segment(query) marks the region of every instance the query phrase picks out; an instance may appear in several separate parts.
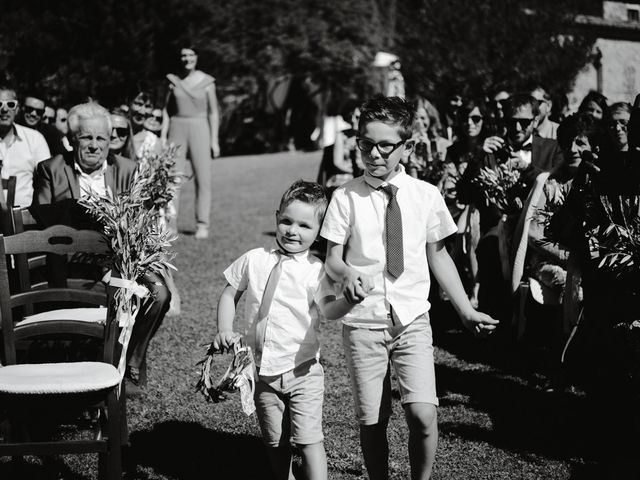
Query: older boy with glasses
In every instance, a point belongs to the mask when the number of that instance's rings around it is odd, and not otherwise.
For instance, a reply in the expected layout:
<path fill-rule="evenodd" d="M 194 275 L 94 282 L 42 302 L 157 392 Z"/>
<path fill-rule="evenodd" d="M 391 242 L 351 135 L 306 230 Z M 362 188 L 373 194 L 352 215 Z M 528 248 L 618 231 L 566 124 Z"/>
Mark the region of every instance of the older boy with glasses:
<path fill-rule="evenodd" d="M 388 480 L 388 452 L 387 427 L 392 408 L 389 367 L 393 365 L 400 388 L 401 398 L 409 430 L 409 457 L 412 478 L 429 479 L 437 445 L 437 400 L 428 296 L 430 284 L 429 267 L 448 295 L 466 327 L 480 335 L 488 335 L 495 327 L 496 321 L 472 308 L 442 240 L 457 230 L 437 187 L 408 176 L 399 160 L 413 148 L 410 140 L 415 114 L 413 107 L 402 98 L 377 96 L 362 105 L 358 128 L 358 143 L 366 172 L 334 191 L 320 234 L 328 241 L 326 272 L 342 286 L 344 299 L 354 307 L 343 317 L 343 343 L 360 431 L 361 447 L 370 480 Z"/>

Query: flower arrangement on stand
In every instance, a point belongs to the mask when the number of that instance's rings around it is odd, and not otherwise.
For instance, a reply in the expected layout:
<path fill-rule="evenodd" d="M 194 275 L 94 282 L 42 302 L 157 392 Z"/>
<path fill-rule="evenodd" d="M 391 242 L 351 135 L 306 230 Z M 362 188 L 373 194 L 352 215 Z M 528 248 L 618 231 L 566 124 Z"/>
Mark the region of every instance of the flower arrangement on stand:
<path fill-rule="evenodd" d="M 148 272 L 162 273 L 170 268 L 175 269 L 168 261 L 173 256 L 169 249 L 174 237 L 161 220 L 161 212 L 176 192 L 180 179 L 175 167 L 176 147 L 168 147 L 158 154 L 146 153 L 140 163 L 137 174 L 129 190 L 112 197 L 111 195 L 99 195 L 91 191 L 87 197 L 80 198 L 79 202 L 101 227 L 111 247 L 112 254 L 106 264 L 114 273 L 109 276 L 109 285 L 117 288 L 114 298 L 116 304 L 118 324 L 122 329 L 119 341 L 123 346 L 118 368 L 122 378 L 126 365 L 126 352 L 136 316 L 143 298 L 149 295 L 149 291 L 137 282 Z"/>

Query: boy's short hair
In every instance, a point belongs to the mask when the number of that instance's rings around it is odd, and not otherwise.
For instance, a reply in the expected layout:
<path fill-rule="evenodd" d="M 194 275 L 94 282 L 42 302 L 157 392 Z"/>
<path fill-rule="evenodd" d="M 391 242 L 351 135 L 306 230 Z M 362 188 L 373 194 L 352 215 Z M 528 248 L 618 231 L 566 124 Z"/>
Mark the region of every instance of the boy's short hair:
<path fill-rule="evenodd" d="M 409 102 L 400 97 L 389 97 L 382 95 L 376 95 L 365 102 L 362 106 L 357 130 L 362 131 L 366 125 L 372 122 L 380 122 L 398 127 L 398 133 L 402 140 L 408 140 L 412 135 L 412 129 L 415 118 L 415 107 Z"/>
<path fill-rule="evenodd" d="M 294 182 L 285 192 L 281 198 L 278 211 L 281 212 L 290 204 L 294 201 L 300 201 L 307 204 L 313 205 L 316 209 L 317 216 L 320 223 L 323 221 L 328 205 L 328 197 L 326 188 L 318 183 L 306 181 L 300 179 Z"/>

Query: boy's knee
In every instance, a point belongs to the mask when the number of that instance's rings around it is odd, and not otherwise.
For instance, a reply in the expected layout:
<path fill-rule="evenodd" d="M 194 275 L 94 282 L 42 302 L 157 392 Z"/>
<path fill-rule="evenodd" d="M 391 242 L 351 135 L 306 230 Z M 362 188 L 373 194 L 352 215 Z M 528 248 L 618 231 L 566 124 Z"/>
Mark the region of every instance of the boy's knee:
<path fill-rule="evenodd" d="M 302 444 L 296 443 L 295 445 L 296 447 L 303 455 L 306 454 L 312 453 L 324 448 L 324 442 L 322 439 L 321 441 L 313 443 L 306 444 Z"/>
<path fill-rule="evenodd" d="M 412 431 L 416 429 L 423 432 L 425 434 L 429 434 L 433 432 L 434 428 L 437 428 L 437 410 L 436 406 L 430 403 L 423 403 L 417 402 L 405 404 L 404 407 L 409 427 Z"/>

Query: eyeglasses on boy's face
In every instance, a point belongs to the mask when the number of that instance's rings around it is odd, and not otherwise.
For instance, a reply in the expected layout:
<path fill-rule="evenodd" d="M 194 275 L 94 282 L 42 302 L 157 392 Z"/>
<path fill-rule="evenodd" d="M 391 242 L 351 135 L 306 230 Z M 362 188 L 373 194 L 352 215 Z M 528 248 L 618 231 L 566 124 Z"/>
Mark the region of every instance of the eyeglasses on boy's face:
<path fill-rule="evenodd" d="M 15 100 L 10 100 L 6 101 L 0 101 L 0 109 L 2 109 L 15 110 L 18 106 L 18 102 Z"/>
<path fill-rule="evenodd" d="M 391 155 L 394 151 L 404 144 L 408 140 L 403 140 L 395 144 L 391 143 L 385 142 L 374 143 L 368 140 L 361 138 L 357 138 L 356 141 L 358 147 L 363 153 L 370 154 L 374 147 L 377 149 L 381 156 L 387 156 Z"/>
<path fill-rule="evenodd" d="M 520 129 L 525 130 L 530 126 L 533 121 L 533 118 L 510 118 L 505 120 L 506 123 L 508 128 L 513 128 L 515 129 L 519 124 Z"/>

